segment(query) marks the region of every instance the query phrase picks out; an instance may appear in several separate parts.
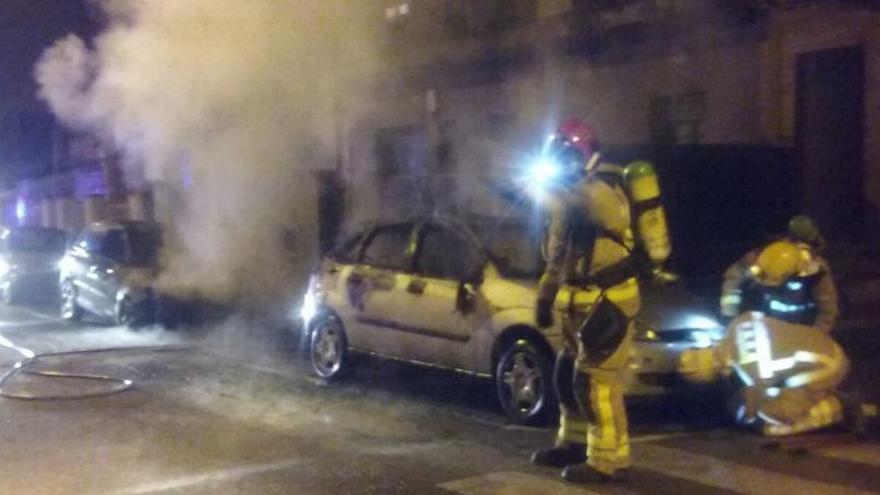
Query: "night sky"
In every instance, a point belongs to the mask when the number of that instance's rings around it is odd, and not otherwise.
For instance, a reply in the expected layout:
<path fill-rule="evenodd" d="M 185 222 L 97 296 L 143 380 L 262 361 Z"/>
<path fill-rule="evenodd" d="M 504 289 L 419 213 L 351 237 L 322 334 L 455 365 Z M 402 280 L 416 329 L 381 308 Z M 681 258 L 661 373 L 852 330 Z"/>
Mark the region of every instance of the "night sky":
<path fill-rule="evenodd" d="M 89 38 L 95 29 L 89 0 L 0 0 L 0 180 L 43 175 L 51 170 L 52 136 L 55 123 L 46 106 L 36 95 L 36 85 L 33 78 L 33 67 L 45 48 L 68 33 L 76 33 Z"/>

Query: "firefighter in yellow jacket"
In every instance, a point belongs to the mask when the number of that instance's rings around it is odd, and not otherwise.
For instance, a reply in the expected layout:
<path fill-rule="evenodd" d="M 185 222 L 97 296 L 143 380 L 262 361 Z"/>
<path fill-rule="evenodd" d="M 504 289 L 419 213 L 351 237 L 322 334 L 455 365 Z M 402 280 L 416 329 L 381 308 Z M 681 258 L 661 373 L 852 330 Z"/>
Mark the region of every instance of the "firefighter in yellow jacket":
<path fill-rule="evenodd" d="M 816 228 L 808 218 L 799 216 L 792 219 L 788 235 L 746 255 L 727 270 L 722 290 L 722 314 L 736 318 L 731 324 L 727 341 L 729 362 L 744 385 L 733 399 L 738 423 L 757 426 L 764 435 L 777 436 L 796 434 L 829 426 L 844 419 L 844 403 L 836 389 L 849 371 L 848 357 L 830 335 L 839 313 L 837 291 L 827 262 L 815 253 L 818 243 L 811 241 L 821 239 Z"/>
<path fill-rule="evenodd" d="M 724 272 L 721 300 L 721 314 L 732 319 L 747 310 L 758 310 L 791 322 L 811 325 L 827 334 L 831 332 L 839 314 L 838 294 L 830 268 L 826 260 L 818 254 L 824 242 L 818 228 L 809 217 L 799 215 L 790 219 L 788 231 L 782 238 L 745 254 Z"/>
<path fill-rule="evenodd" d="M 602 482 L 623 478 L 631 464 L 627 417 L 624 407 L 622 373 L 627 363 L 633 335 L 631 320 L 639 310 L 638 263 L 633 253 L 636 243 L 632 229 L 632 215 L 637 215 L 637 225 L 646 227 L 641 244 L 656 264 L 655 275 L 660 278 L 671 278 L 660 267 L 669 254 L 669 241 L 655 177 L 647 164 L 641 163 L 622 173 L 622 168 L 600 163 L 595 130 L 580 121 L 572 120 L 563 123 L 550 141 L 546 154 L 559 168 L 559 173 L 545 174 L 554 178 L 542 200 L 548 219 L 544 251 L 547 264 L 539 286 L 536 320 L 540 327 L 552 325 L 554 307 L 562 313 L 566 346 L 557 357 L 554 377 L 560 401 L 560 425 L 554 447 L 535 451 L 531 461 L 539 465 L 563 467 L 562 478 L 574 482 Z M 628 190 L 637 205 L 631 205 Z"/>

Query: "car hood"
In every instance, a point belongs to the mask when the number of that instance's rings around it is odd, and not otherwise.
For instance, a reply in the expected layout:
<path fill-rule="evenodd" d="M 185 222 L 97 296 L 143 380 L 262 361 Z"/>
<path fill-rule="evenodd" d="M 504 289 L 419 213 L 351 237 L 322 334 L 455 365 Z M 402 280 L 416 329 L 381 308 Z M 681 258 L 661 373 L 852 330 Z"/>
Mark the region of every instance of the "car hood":
<path fill-rule="evenodd" d="M 720 330 L 722 326 L 713 312 L 713 307 L 710 301 L 694 295 L 686 290 L 684 286 L 677 284 L 659 286 L 648 283 L 641 284 L 642 306 L 639 315 L 640 319 L 648 323 L 655 331 L 686 330 Z"/>

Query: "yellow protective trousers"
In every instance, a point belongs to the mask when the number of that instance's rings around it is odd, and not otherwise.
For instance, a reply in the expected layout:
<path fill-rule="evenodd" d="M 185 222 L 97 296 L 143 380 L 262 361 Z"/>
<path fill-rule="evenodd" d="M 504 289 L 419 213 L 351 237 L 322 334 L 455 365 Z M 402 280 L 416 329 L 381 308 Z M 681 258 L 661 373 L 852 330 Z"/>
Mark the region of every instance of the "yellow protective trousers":
<path fill-rule="evenodd" d="M 758 413 L 759 417 L 763 420 L 762 433 L 767 436 L 785 436 L 808 432 L 830 426 L 839 422 L 843 419 L 843 405 L 839 398 L 831 391 L 827 391 L 822 398 L 817 400 L 815 395 L 806 390 L 783 390 L 777 400 L 763 404 Z M 801 404 L 807 404 L 806 411 L 796 417 L 785 417 L 785 411 L 793 406 L 798 409 Z"/>
<path fill-rule="evenodd" d="M 612 354 L 600 363 L 589 363 L 577 358 L 572 350 L 562 350 L 557 357 L 555 376 L 556 385 L 560 400 L 560 425 L 557 436 L 557 445 L 586 444 L 587 464 L 596 470 L 609 475 L 620 469 L 630 468 L 631 464 L 628 421 L 624 404 L 623 372 L 627 364 L 633 337 L 633 331 L 631 321 L 626 330 L 626 337 Z"/>

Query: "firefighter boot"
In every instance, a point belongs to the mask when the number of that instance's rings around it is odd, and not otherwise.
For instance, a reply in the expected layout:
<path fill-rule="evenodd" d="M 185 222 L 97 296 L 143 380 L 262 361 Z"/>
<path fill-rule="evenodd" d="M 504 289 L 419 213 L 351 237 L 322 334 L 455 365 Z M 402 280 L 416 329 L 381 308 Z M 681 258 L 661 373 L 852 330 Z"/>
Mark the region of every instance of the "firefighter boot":
<path fill-rule="evenodd" d="M 550 448 L 537 450 L 532 454 L 531 463 L 539 466 L 554 467 L 561 468 L 571 464 L 586 462 L 585 445 L 570 443 Z"/>
<path fill-rule="evenodd" d="M 563 480 L 574 483 L 595 483 L 622 482 L 627 480 L 629 469 L 620 469 L 610 474 L 599 471 L 593 467 L 584 463 L 567 465 L 561 474 Z"/>

